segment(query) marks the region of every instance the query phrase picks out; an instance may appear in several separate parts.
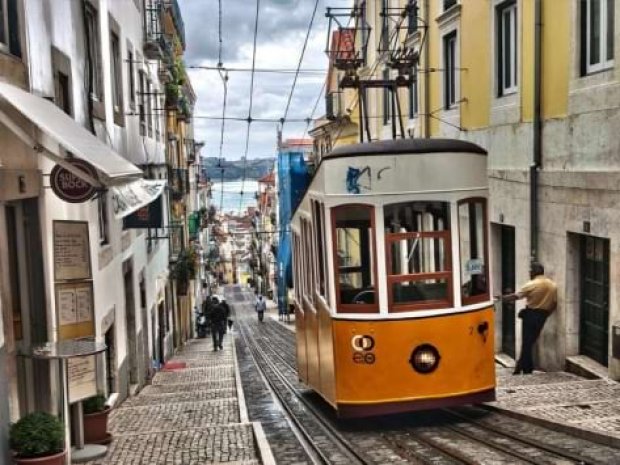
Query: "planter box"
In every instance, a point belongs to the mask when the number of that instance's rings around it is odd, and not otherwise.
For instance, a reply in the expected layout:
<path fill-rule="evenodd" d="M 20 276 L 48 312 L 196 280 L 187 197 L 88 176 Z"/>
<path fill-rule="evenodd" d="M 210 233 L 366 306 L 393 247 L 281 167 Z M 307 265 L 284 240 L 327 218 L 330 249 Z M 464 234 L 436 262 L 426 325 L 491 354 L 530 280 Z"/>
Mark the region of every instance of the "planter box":
<path fill-rule="evenodd" d="M 13 461 L 15 465 L 64 465 L 66 453 L 66 449 L 58 454 L 50 455 L 44 457 L 32 458 L 22 458 L 14 457 Z"/>
<path fill-rule="evenodd" d="M 84 442 L 88 444 L 106 444 L 110 442 L 112 436 L 107 432 L 108 418 L 111 408 L 107 407 L 102 411 L 83 415 L 84 433 Z"/>

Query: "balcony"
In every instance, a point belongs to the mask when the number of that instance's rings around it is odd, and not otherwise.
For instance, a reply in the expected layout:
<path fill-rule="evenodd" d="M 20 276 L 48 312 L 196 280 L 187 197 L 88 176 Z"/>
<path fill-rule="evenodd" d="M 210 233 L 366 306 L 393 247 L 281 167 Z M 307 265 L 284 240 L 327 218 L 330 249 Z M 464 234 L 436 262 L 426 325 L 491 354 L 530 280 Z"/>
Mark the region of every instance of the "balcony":
<path fill-rule="evenodd" d="M 173 199 L 176 200 L 181 200 L 185 195 L 189 193 L 189 175 L 188 170 L 180 168 L 169 168 L 169 175 L 168 177 L 169 185 Z"/>
<path fill-rule="evenodd" d="M 171 19 L 175 29 L 183 50 L 185 49 L 185 34 L 184 23 L 182 17 L 180 8 L 177 0 L 164 0 L 163 5 L 165 10 L 168 14 Z"/>

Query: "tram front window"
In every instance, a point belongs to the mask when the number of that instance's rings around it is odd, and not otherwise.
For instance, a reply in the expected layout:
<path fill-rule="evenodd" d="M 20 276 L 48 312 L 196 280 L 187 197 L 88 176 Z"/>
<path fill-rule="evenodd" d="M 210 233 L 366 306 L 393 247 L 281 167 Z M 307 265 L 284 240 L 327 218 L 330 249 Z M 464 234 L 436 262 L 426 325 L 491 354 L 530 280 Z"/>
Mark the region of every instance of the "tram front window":
<path fill-rule="evenodd" d="M 411 202 L 388 205 L 384 207 L 384 215 L 385 235 L 387 243 L 387 275 L 390 307 L 390 311 L 403 311 L 427 308 L 438 308 L 450 306 L 451 300 L 450 222 L 449 204 L 444 202 L 412 201 Z"/>
<path fill-rule="evenodd" d="M 334 234 L 336 239 L 335 258 L 337 269 L 338 296 L 340 305 L 376 305 L 374 269 L 374 237 L 372 216 L 374 211 L 372 207 L 356 205 L 347 205 L 333 208 L 334 224 Z"/>

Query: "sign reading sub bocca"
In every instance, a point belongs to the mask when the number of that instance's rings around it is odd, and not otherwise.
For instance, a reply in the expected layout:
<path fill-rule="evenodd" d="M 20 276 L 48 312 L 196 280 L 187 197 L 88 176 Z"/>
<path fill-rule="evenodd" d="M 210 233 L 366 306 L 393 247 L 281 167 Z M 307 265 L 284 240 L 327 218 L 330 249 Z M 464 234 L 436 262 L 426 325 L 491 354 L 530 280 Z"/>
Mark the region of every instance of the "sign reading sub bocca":
<path fill-rule="evenodd" d="M 58 197 L 67 202 L 74 203 L 81 203 L 90 199 L 96 192 L 96 188 L 87 182 L 60 165 L 56 165 L 52 170 L 50 177 L 50 184 L 53 191 Z M 96 171 L 91 165 L 84 161 L 79 159 L 67 159 L 67 161 L 77 169 L 94 178 L 98 177 Z"/>

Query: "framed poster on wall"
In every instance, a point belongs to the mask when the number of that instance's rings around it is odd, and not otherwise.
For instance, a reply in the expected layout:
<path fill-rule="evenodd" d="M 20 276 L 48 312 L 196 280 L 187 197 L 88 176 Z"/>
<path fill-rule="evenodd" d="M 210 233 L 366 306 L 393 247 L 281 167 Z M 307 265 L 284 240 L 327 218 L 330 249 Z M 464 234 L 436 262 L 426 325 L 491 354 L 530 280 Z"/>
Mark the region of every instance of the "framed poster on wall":
<path fill-rule="evenodd" d="M 89 233 L 89 224 L 85 221 L 74 221 L 54 220 L 53 225 L 54 274 L 55 281 L 80 280 L 85 280 L 92 279 L 91 267 Z"/>

